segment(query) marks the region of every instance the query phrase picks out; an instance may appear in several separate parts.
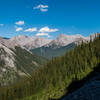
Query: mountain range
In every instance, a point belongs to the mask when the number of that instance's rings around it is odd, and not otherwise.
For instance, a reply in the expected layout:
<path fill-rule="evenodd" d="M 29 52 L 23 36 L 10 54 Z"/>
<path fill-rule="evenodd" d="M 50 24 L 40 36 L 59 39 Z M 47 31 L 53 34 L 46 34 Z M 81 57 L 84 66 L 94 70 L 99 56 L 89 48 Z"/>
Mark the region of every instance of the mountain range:
<path fill-rule="evenodd" d="M 85 37 L 81 35 L 78 34 L 74 35 L 70 35 L 60 34 L 56 39 L 52 40 L 47 38 L 41 37 L 35 36 L 37 37 L 34 36 L 30 37 L 32 36 L 28 36 L 20 35 L 16 36 L 9 39 L 0 37 L 0 43 L 4 44 L 5 45 L 10 48 L 17 46 L 25 47 L 27 50 L 38 48 L 43 46 L 46 47 L 52 47 L 53 45 L 54 48 L 58 48 L 64 46 L 65 46 L 73 42 L 85 41 L 89 41 L 89 38 L 91 37 Z"/>
<path fill-rule="evenodd" d="M 21 79 L 22 78 L 26 76 L 30 76 L 33 71 L 43 65 L 50 59 L 53 57 L 61 56 L 65 54 L 68 51 L 74 48 L 77 44 L 82 42 L 83 41 L 85 42 L 90 41 L 90 37 L 85 37 L 81 35 L 68 35 L 60 34 L 56 39 L 52 40 L 47 38 L 41 37 L 32 37 L 20 35 L 15 37 L 9 38 L 11 39 L 0 37 L 0 85 L 7 85 Z"/>
<path fill-rule="evenodd" d="M 100 52 L 100 45 L 99 47 L 100 41 L 100 34 L 94 34 L 89 37 L 84 37 L 80 35 L 70 36 L 66 36 L 68 35 L 61 34 L 54 40 L 49 41 L 48 43 L 42 46 L 34 47 L 30 47 L 31 49 L 25 47 L 27 46 L 25 46 L 27 42 L 30 37 L 24 36 L 19 36 L 14 39 L 13 38 L 9 39 L 0 37 L 0 100 L 16 100 L 14 99 L 23 100 L 35 100 L 39 99 L 44 100 L 51 100 L 58 99 L 65 94 L 65 93 L 73 91 L 73 87 L 71 87 L 70 91 L 69 91 L 70 85 L 72 86 L 73 82 L 79 81 L 86 77 L 89 73 L 93 71 L 95 67 L 100 65 L 100 55 L 99 50 Z M 93 86 L 94 88 L 96 87 L 92 85 L 90 84 L 92 83 L 96 84 L 93 82 L 90 83 L 89 82 L 89 86 L 87 89 L 87 84 L 85 85 L 80 89 L 79 90 L 79 94 L 77 91 L 70 95 L 73 95 L 71 96 L 65 97 L 65 100 L 66 100 L 67 97 L 69 99 L 67 100 L 74 99 L 72 96 L 79 98 L 81 90 L 84 94 L 85 89 L 87 92 L 89 88 L 90 90 L 89 92 L 91 92 L 91 88 Z M 23 38 L 21 37 L 29 38 L 24 41 L 23 43 L 24 40 L 18 38 Z M 38 37 L 34 37 L 36 38 L 43 39 L 39 37 Z M 50 60 L 52 57 L 56 57 L 51 60 Z M 81 92 L 81 96 L 85 96 L 82 94 Z M 96 95 L 96 93 L 95 92 L 94 99 Z M 66 54 L 66 51 L 70 51 L 68 52 Z M 98 79 L 95 81 L 97 83 Z M 94 94 L 94 89 L 92 94 Z M 18 40 L 20 41 L 22 42 L 18 42 Z M 76 89 L 75 85 L 74 89 Z M 87 42 L 85 43 L 82 42 Z M 59 57 L 56 56 L 61 56 Z"/>
<path fill-rule="evenodd" d="M 63 55 L 68 51 L 75 48 L 78 43 L 79 45 L 82 41 L 86 42 L 90 40 L 90 38 L 88 37 L 84 37 L 81 35 L 76 34 L 78 35 L 69 35 L 61 34 L 54 40 L 53 40 L 47 44 L 41 47 L 29 50 L 34 54 L 36 54 L 47 58 L 48 59 L 52 59 L 53 57 L 62 56 Z"/>

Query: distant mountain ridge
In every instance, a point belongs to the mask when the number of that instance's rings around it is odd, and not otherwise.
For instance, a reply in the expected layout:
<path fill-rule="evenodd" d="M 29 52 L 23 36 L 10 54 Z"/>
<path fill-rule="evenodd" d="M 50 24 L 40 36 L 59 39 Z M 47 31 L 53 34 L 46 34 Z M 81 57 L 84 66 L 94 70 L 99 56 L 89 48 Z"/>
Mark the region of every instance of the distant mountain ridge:
<path fill-rule="evenodd" d="M 19 36 L 11 38 L 10 41 L 13 42 L 17 43 L 22 46 L 28 49 L 28 50 L 34 48 L 40 47 L 50 42 L 52 40 L 46 39 L 48 38 L 38 37 L 33 37 L 32 35 L 32 37 L 20 35 Z"/>
<path fill-rule="evenodd" d="M 49 47 L 55 46 L 55 48 L 57 48 L 68 45 L 69 44 L 74 42 L 83 41 L 84 40 L 85 41 L 89 41 L 90 39 L 90 37 L 85 37 L 81 35 L 78 34 L 74 35 L 70 35 L 60 34 L 56 39 L 52 40 L 47 38 L 34 36 L 28 36 L 20 35 L 10 38 L 6 38 L 0 37 L 0 43 L 5 44 L 3 45 L 7 45 L 6 46 L 11 48 L 15 46 L 19 46 L 24 47 L 29 50 L 32 49 L 38 48 L 43 46 L 47 47 L 51 46 Z"/>
<path fill-rule="evenodd" d="M 44 46 L 37 48 L 29 50 L 34 54 L 39 55 L 37 56 L 42 56 L 48 59 L 52 59 L 54 57 L 63 56 L 66 52 L 75 48 L 76 46 L 76 44 L 75 43 L 71 43 L 65 46 L 57 47 L 56 45 L 48 46 Z"/>
<path fill-rule="evenodd" d="M 86 42 L 91 40 L 90 39 L 89 37 L 85 37 L 81 35 L 77 34 L 78 35 L 69 35 L 61 34 L 54 40 L 53 40 L 47 44 L 41 47 L 32 49 L 30 51 L 34 54 L 36 54 L 40 56 L 40 55 L 47 58 L 48 59 L 52 59 L 54 57 L 62 56 L 63 55 L 68 51 L 75 48 L 77 44 L 78 45 L 82 43 L 82 41 Z"/>
<path fill-rule="evenodd" d="M 89 37 L 85 37 L 81 35 L 78 34 L 74 35 L 70 35 L 60 34 L 56 39 L 51 41 L 50 43 L 46 45 L 46 47 L 54 45 L 59 47 L 64 46 L 65 46 L 74 42 L 86 40 L 87 41 L 89 41 Z"/>

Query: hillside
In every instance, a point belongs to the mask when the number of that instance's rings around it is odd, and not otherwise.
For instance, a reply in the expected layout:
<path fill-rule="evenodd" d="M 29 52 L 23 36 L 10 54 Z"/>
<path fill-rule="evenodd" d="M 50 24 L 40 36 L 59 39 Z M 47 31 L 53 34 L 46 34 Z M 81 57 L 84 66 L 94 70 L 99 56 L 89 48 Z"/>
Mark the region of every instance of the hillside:
<path fill-rule="evenodd" d="M 62 57 L 54 58 L 43 67 L 33 72 L 31 77 L 25 79 L 20 81 L 19 83 L 16 83 L 8 87 L 1 87 L 0 90 L 0 99 L 3 100 L 46 100 L 57 99 L 64 95 L 66 93 L 68 93 L 68 88 L 73 81 L 76 81 L 81 80 L 88 75 L 97 67 L 100 62 L 100 35 L 98 34 L 97 38 L 93 40 L 90 41 L 90 43 L 83 43 L 75 48 L 75 49 L 68 52 L 63 56 Z"/>
<path fill-rule="evenodd" d="M 54 57 L 62 56 L 68 51 L 75 48 L 76 44 L 74 43 L 72 43 L 66 46 L 62 46 L 58 48 L 55 48 L 55 45 L 49 46 L 48 47 L 44 46 L 39 48 L 29 50 L 34 54 L 38 54 L 36 55 L 42 56 L 48 59 L 50 59 Z"/>
<path fill-rule="evenodd" d="M 32 54 L 26 50 L 19 47 L 15 47 L 15 49 L 11 49 L 2 44 L 0 44 L 0 85 L 6 85 L 11 84 L 16 81 L 17 81 L 22 78 L 28 76 L 32 74 L 30 73 L 32 73 L 34 69 L 36 69 L 40 66 L 41 66 L 46 63 L 47 60 L 45 58 L 38 56 Z"/>
<path fill-rule="evenodd" d="M 69 93 L 68 94 L 60 99 L 58 100 L 99 100 L 100 98 L 100 94 L 99 96 L 100 92 L 100 64 L 95 68 L 94 68 L 92 72 L 87 76 L 81 80 L 79 81 L 73 81 L 71 85 L 70 83 L 69 89 L 68 87 Z"/>

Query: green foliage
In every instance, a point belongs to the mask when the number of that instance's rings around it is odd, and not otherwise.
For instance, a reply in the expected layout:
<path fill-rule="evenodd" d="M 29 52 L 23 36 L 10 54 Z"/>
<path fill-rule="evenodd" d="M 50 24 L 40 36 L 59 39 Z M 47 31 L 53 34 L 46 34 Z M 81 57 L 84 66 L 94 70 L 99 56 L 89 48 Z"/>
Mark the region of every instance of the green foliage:
<path fill-rule="evenodd" d="M 41 67 L 33 72 L 32 77 L 26 78 L 18 83 L 15 84 L 9 87 L 1 87 L 0 90 L 0 100 L 50 100 L 51 97 L 53 99 L 58 98 L 63 95 L 66 91 L 65 91 L 73 80 L 80 80 L 82 79 L 90 73 L 93 69 L 94 68 L 100 63 L 100 36 L 97 38 L 92 42 L 92 41 L 89 43 L 88 44 L 84 43 L 83 44 L 78 46 L 73 50 L 66 53 L 65 56 L 61 57 L 57 57 L 53 59 L 49 62 L 43 67 Z"/>

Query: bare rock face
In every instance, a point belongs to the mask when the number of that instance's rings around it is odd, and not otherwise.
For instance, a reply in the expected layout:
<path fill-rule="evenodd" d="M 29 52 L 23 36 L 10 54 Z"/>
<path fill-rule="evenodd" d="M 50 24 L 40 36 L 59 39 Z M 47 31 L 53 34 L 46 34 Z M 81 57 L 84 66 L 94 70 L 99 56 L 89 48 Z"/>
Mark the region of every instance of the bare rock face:
<path fill-rule="evenodd" d="M 71 43 L 75 42 L 76 43 L 80 41 L 88 41 L 89 39 L 89 37 L 83 37 L 83 36 L 78 34 L 76 35 L 70 35 L 60 34 L 56 39 L 52 41 L 48 44 L 46 45 L 47 47 L 50 46 L 55 45 L 55 48 L 65 46 Z"/>
<path fill-rule="evenodd" d="M 75 42 L 77 44 L 81 43 L 83 40 L 85 42 L 90 40 L 90 38 L 89 37 L 85 37 L 81 35 L 78 34 L 74 35 L 70 35 L 60 34 L 57 38 L 53 40 L 47 38 L 41 37 L 39 37 L 35 36 L 37 37 L 31 36 L 33 37 L 29 36 L 19 35 L 20 36 L 13 37 L 9 39 L 5 39 L 1 37 L 0 38 L 0 43 L 1 43 L 8 47 L 9 48 L 15 48 L 13 47 L 18 46 L 26 48 L 28 50 L 38 48 L 43 46 L 48 47 L 50 46 L 53 47 L 57 48 L 68 45 L 69 44 Z"/>
<path fill-rule="evenodd" d="M 14 58 L 15 54 L 15 53 L 7 47 L 4 45 L 0 43 L 0 85 L 6 85 L 10 82 L 11 82 L 15 79 L 16 79 L 16 76 L 13 74 L 17 73 L 17 69 L 15 63 L 15 56 Z M 10 77 L 11 74 L 9 73 L 12 73 L 13 77 L 11 75 Z M 12 80 L 10 81 L 11 77 L 12 77 Z"/>
<path fill-rule="evenodd" d="M 19 47 L 10 48 L 3 44 L 2 43 L 4 42 L 0 43 L 0 83 L 1 87 L 3 85 L 7 85 L 11 84 L 16 81 L 26 76 L 32 75 L 31 74 L 33 71 L 34 70 L 39 67 L 43 65 L 46 61 L 47 60 L 43 58 L 38 56 L 34 55 L 27 50 L 23 48 Z"/>
<path fill-rule="evenodd" d="M 28 49 L 28 50 L 31 49 L 40 47 L 50 42 L 52 40 L 46 39 L 48 38 L 38 37 L 33 37 L 32 35 L 32 37 L 20 35 L 19 36 L 11 38 L 9 41 L 11 42 L 9 43 L 13 43 L 17 45 L 19 44 L 19 45 L 24 47 Z"/>
<path fill-rule="evenodd" d="M 15 55 L 13 51 L 12 51 L 8 48 L 5 46 L 1 44 L 0 45 L 0 59 L 4 61 L 5 63 L 5 67 L 9 67 L 7 66 L 14 68 L 15 65 L 14 64 L 15 58 L 14 60 L 14 55 Z"/>
<path fill-rule="evenodd" d="M 25 47 L 30 50 L 31 49 L 41 47 L 45 45 L 51 41 L 51 40 L 41 37 L 32 37 L 33 39 L 25 44 L 24 47 Z"/>
<path fill-rule="evenodd" d="M 0 43 L 4 45 L 9 48 L 14 48 L 16 46 L 20 46 L 17 41 L 11 41 L 11 39 L 5 39 L 1 37 L 0 38 Z"/>
<path fill-rule="evenodd" d="M 79 45 L 83 42 L 89 42 L 89 41 L 94 39 L 94 38 L 98 36 L 99 33 L 95 33 L 95 34 L 90 35 L 90 37 L 85 37 L 81 35 L 77 34 L 73 35 L 70 35 L 60 34 L 56 39 L 52 40 L 47 38 L 34 36 L 27 36 L 21 35 L 13 37 L 9 39 L 5 39 L 1 37 L 0 38 L 0 43 L 1 43 L 8 47 L 9 48 L 14 48 L 16 46 L 20 46 L 22 48 L 27 48 L 25 49 L 29 50 L 37 48 L 44 46 L 44 47 L 48 47 L 59 48 L 65 46 L 66 46 L 71 43 L 75 43 L 75 44 Z"/>

